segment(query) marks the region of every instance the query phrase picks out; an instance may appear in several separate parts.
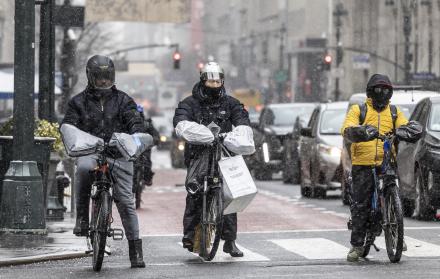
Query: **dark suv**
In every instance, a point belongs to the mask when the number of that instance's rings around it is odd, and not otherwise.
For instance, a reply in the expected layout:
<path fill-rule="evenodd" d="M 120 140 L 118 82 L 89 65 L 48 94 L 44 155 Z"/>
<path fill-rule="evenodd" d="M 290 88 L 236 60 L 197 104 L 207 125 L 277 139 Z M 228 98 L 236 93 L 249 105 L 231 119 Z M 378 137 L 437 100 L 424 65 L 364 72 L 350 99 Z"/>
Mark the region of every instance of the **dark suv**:
<path fill-rule="evenodd" d="M 254 129 L 254 134 L 256 151 L 248 160 L 249 167 L 254 170 L 255 178 L 261 180 L 268 180 L 272 179 L 272 174 L 283 170 L 285 162 L 285 154 L 284 141 L 291 135 L 295 121 L 298 116 L 311 114 L 315 106 L 313 103 L 290 103 L 288 104 L 271 104 L 265 107 L 261 113 L 258 125 Z"/>

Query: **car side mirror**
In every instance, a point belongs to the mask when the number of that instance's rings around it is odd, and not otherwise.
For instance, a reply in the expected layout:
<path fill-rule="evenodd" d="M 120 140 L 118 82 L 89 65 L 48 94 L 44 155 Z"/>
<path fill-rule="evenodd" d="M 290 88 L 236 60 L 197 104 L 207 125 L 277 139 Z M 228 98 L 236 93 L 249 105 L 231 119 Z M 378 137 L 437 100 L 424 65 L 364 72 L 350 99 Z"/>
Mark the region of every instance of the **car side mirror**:
<path fill-rule="evenodd" d="M 301 128 L 300 132 L 301 136 L 308 137 L 312 137 L 312 128 L 310 127 L 304 127 L 306 128 Z"/>

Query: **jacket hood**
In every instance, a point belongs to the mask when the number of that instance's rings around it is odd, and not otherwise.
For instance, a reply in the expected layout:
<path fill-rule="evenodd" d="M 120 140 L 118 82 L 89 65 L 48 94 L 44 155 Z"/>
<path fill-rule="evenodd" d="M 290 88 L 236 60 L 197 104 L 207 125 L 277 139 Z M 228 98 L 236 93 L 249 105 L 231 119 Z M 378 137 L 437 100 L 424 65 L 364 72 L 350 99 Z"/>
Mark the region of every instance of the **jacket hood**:
<path fill-rule="evenodd" d="M 213 100 L 203 92 L 203 87 L 201 83 L 199 82 L 197 82 L 194 86 L 192 92 L 193 97 L 202 102 L 211 102 L 215 100 Z M 220 97 L 216 100 L 219 100 L 225 97 L 226 95 L 226 91 L 224 87 L 222 85 Z"/>
<path fill-rule="evenodd" d="M 385 86 L 387 86 L 391 88 L 393 87 L 391 82 L 388 76 L 380 74 L 375 74 L 371 76 L 367 84 L 367 89 L 373 87 L 380 85 Z"/>

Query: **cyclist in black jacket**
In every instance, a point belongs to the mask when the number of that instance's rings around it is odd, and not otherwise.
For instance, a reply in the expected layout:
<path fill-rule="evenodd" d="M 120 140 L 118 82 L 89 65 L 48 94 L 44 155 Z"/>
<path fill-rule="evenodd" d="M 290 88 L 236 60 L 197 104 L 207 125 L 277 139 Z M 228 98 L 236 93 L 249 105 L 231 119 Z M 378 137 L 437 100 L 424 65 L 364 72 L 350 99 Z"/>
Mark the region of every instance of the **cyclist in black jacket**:
<path fill-rule="evenodd" d="M 95 55 L 89 59 L 86 70 L 88 80 L 88 84 L 85 90 L 72 98 L 69 102 L 67 112 L 61 124 L 71 124 L 84 131 L 98 137 L 102 138 L 105 142 L 109 141 L 113 133 L 118 132 L 131 134 L 145 132 L 143 121 L 132 98 L 125 93 L 117 89 L 114 84 L 115 78 L 115 69 L 112 60 L 106 56 Z M 116 180 L 114 191 L 115 201 L 120 214 L 129 246 L 129 256 L 131 263 L 131 267 L 145 267 L 142 252 L 142 241 L 139 237 L 139 226 L 132 193 L 133 169 L 133 163 L 121 159 L 118 151 L 114 150 L 109 156 L 117 160 L 111 160 L 112 174 Z M 96 165 L 95 155 L 91 155 L 77 158 L 76 163 L 75 183 L 77 216 L 74 234 L 78 236 L 87 236 L 89 228 L 89 207 L 92 178 L 90 172 Z"/>
<path fill-rule="evenodd" d="M 193 88 L 192 95 L 181 101 L 175 111 L 173 123 L 178 135 L 180 126 L 185 124 L 185 122 L 194 122 L 206 126 L 213 122 L 217 124 L 221 129 L 220 133 L 226 133 L 232 131 L 233 126 L 237 127 L 240 125 L 250 126 L 250 122 L 248 114 L 241 103 L 236 99 L 226 94 L 224 86 L 224 73 L 222 68 L 215 62 L 209 62 L 202 69 L 200 75 L 200 82 L 196 83 Z M 184 234 L 182 241 L 183 247 L 191 251 L 193 250 L 193 243 L 195 226 L 200 222 L 201 208 L 202 207 L 200 195 L 188 194 L 186 200 L 186 207 L 183 220 Z M 237 213 L 224 215 L 222 238 L 226 241 L 222 250 L 234 257 L 243 257 L 243 252 L 239 250 L 235 244 L 237 233 Z M 197 159 L 203 152 L 206 147 L 202 145 L 197 145 L 186 143 L 185 148 L 185 164 L 188 168 L 191 161 Z"/>

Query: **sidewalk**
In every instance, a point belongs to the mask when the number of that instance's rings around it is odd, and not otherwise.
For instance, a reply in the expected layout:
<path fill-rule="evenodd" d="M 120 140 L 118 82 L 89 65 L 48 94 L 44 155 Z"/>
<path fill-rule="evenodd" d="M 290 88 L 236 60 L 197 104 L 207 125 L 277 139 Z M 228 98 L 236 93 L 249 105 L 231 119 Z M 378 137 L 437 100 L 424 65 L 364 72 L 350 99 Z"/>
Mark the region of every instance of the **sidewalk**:
<path fill-rule="evenodd" d="M 3 266 L 26 264 L 45 261 L 67 259 L 83 257 L 87 256 L 85 253 L 87 247 L 85 238 L 75 237 L 72 232 L 75 220 L 66 214 L 64 221 L 52 222 L 47 222 L 48 235 L 44 236 L 24 235 L 0 235 L 0 267 Z"/>

